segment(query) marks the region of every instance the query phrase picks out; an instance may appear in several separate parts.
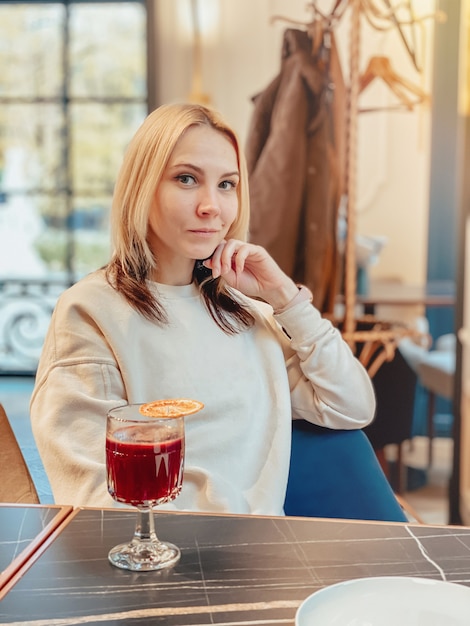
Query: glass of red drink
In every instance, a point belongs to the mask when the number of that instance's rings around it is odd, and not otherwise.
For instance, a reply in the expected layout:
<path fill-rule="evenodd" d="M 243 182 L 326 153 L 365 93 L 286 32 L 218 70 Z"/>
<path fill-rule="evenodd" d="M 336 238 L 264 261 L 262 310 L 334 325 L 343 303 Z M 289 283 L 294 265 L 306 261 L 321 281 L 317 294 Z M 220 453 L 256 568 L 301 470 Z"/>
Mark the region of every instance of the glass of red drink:
<path fill-rule="evenodd" d="M 136 507 L 138 512 L 134 536 L 130 542 L 118 545 L 111 549 L 108 556 L 111 563 L 121 568 L 140 571 L 157 570 L 174 565 L 180 557 L 180 550 L 173 544 L 160 541 L 156 536 L 152 507 L 169 502 L 177 497 L 182 488 L 184 457 L 184 411 L 172 411 L 170 403 L 166 416 L 144 415 L 142 409 L 156 403 L 148 405 L 130 404 L 113 409 L 108 413 L 106 436 L 106 462 L 108 491 L 116 501 Z M 165 413 L 159 408 L 153 413 Z"/>

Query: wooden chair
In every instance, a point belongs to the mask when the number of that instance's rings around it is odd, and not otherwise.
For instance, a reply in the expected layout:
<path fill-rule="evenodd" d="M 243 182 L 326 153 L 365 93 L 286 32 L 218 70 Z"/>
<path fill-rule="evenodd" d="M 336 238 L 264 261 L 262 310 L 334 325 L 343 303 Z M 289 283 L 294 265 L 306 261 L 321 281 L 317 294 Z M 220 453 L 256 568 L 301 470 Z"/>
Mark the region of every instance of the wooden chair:
<path fill-rule="evenodd" d="M 436 396 L 451 400 L 453 400 L 456 353 L 456 334 L 449 333 L 438 338 L 436 341 L 434 350 L 428 352 L 419 364 L 417 369 L 420 382 L 428 393 L 428 411 L 427 420 L 429 447 L 428 448 L 428 467 L 431 467 L 433 459 L 433 440 L 435 435 L 434 418 L 436 403 Z"/>
<path fill-rule="evenodd" d="M 0 478 L 0 502 L 7 503 L 21 503 L 36 504 L 40 502 L 35 486 L 17 440 L 11 426 L 3 406 L 0 403 Z"/>

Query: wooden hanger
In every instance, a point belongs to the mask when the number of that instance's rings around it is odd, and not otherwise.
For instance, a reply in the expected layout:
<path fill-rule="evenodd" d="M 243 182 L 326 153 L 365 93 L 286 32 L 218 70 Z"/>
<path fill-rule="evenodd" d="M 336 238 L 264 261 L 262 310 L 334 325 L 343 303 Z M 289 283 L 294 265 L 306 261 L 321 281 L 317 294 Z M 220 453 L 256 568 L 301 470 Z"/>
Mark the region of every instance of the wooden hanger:
<path fill-rule="evenodd" d="M 389 58 L 384 56 L 372 56 L 369 61 L 365 71 L 360 78 L 359 89 L 360 92 L 364 91 L 371 82 L 376 79 L 382 79 L 391 90 L 398 98 L 402 106 L 409 110 L 413 110 L 414 106 L 421 103 L 429 101 L 429 96 L 418 86 L 396 73 L 393 69 Z M 410 95 L 414 96 L 414 100 Z"/>
<path fill-rule="evenodd" d="M 393 23 L 396 27 L 399 35 L 409 55 L 416 70 L 421 71 L 422 68 L 419 66 L 417 58 L 416 41 L 416 35 L 415 28 L 411 27 L 410 31 L 411 41 L 406 35 L 403 29 L 403 21 L 399 20 L 396 13 L 393 9 L 390 0 L 382 0 L 390 11 L 390 17 Z M 414 15 L 411 4 L 411 0 L 407 0 L 406 4 L 412 27 L 414 24 Z"/>
<path fill-rule="evenodd" d="M 390 0 L 381 0 L 385 8 L 379 8 L 375 0 L 360 0 L 362 13 L 368 22 L 375 30 L 383 31 L 396 28 L 398 34 L 402 41 L 415 69 L 420 72 L 422 71 L 418 58 L 416 34 L 416 26 L 423 30 L 423 22 L 428 19 L 433 19 L 441 23 L 446 21 L 446 14 L 442 11 L 438 11 L 417 17 L 414 12 L 412 4 L 412 0 L 403 0 L 394 7 Z M 398 18 L 398 12 L 405 10 L 407 14 L 407 18 Z M 408 36 L 404 29 L 405 26 L 410 26 L 410 32 Z"/>
<path fill-rule="evenodd" d="M 330 12 L 320 11 L 315 1 L 307 4 L 310 6 L 314 12 L 314 15 L 321 18 L 324 21 L 330 24 L 334 21 L 336 21 L 340 19 L 344 13 L 349 3 L 349 0 L 334 0 L 334 3 Z"/>
<path fill-rule="evenodd" d="M 312 10 L 312 19 L 308 21 L 297 20 L 283 15 L 273 15 L 270 19 L 270 24 L 281 21 L 291 25 L 301 27 L 306 30 L 312 42 L 312 54 L 317 54 L 323 44 L 325 33 L 331 31 L 336 22 L 340 20 L 349 3 L 349 0 L 333 0 L 331 11 L 327 12 L 319 9 L 316 1 L 307 3 L 307 9 Z"/>
<path fill-rule="evenodd" d="M 329 25 L 341 18 L 350 0 L 334 0 L 332 8 L 330 12 L 321 11 L 315 1 L 307 3 L 306 8 L 312 10 L 312 19 L 305 21 L 293 19 L 289 17 L 281 15 L 274 15 L 270 18 L 270 22 L 273 23 L 277 21 L 281 21 L 290 24 L 307 28 L 311 26 L 313 22 L 319 19 Z"/>

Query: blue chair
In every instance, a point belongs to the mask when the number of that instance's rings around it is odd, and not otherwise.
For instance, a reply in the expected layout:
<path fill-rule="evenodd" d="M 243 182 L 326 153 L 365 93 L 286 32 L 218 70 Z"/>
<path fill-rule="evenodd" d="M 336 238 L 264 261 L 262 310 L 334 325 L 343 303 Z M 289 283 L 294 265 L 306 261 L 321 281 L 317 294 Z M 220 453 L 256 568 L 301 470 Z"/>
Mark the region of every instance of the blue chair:
<path fill-rule="evenodd" d="M 284 509 L 287 516 L 299 516 L 399 522 L 407 522 L 408 520 L 393 491 L 378 461 L 373 448 L 365 433 L 361 430 L 334 430 L 323 428 L 302 420 L 294 420 L 292 428 L 292 445 L 290 470 Z"/>

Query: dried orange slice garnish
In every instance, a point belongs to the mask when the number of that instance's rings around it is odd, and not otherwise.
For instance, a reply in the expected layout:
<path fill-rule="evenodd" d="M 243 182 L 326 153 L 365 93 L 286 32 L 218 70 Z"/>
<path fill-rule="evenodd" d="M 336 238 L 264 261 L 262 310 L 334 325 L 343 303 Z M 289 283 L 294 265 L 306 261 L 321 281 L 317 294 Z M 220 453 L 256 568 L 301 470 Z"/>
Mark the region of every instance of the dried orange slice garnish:
<path fill-rule="evenodd" d="M 140 413 L 145 416 L 166 418 L 169 417 L 178 417 L 190 415 L 196 413 L 204 407 L 203 403 L 196 400 L 183 398 L 177 398 L 173 399 L 164 399 L 151 402 L 141 405 L 139 408 Z"/>

